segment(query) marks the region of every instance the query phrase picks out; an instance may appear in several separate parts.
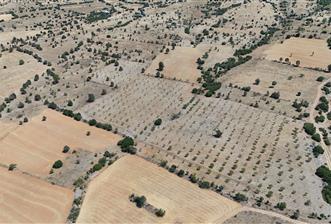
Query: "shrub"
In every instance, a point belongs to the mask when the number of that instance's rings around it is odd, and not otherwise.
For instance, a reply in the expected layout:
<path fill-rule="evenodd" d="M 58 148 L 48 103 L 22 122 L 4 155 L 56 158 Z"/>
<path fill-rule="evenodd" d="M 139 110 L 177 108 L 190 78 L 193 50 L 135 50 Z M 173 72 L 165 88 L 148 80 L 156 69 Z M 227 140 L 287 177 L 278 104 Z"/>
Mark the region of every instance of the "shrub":
<path fill-rule="evenodd" d="M 89 120 L 88 124 L 91 126 L 95 126 L 97 123 L 98 122 L 94 119 L 90 119 L 92 120 Z"/>
<path fill-rule="evenodd" d="M 103 165 L 99 163 L 95 164 L 92 168 L 92 172 L 95 172 L 101 170 L 103 167 Z"/>
<path fill-rule="evenodd" d="M 325 186 L 322 190 L 322 195 L 324 200 L 329 204 L 331 204 L 331 185 L 329 185 Z"/>
<path fill-rule="evenodd" d="M 325 121 L 325 117 L 322 115 L 318 116 L 315 117 L 315 122 L 320 123 L 324 122 Z"/>
<path fill-rule="evenodd" d="M 331 170 L 327 167 L 324 165 L 323 165 L 318 168 L 317 169 L 315 173 L 318 177 L 319 177 L 325 182 L 329 184 L 331 184 Z"/>
<path fill-rule="evenodd" d="M 89 102 L 90 103 L 95 101 L 95 97 L 94 94 L 88 94 L 88 97 L 87 102 Z"/>
<path fill-rule="evenodd" d="M 239 193 L 235 193 L 237 194 L 233 197 L 234 199 L 235 200 L 239 202 L 247 201 L 248 200 L 247 196 L 244 196 L 246 195 Z"/>
<path fill-rule="evenodd" d="M 165 210 L 161 209 L 159 209 L 155 212 L 156 216 L 161 217 L 163 217 L 165 214 Z"/>
<path fill-rule="evenodd" d="M 137 207 L 140 208 L 142 208 L 145 204 L 147 200 L 145 196 L 139 196 L 141 197 L 137 196 L 139 197 L 135 197 L 134 202 L 135 202 Z"/>
<path fill-rule="evenodd" d="M 278 92 L 274 92 L 269 96 L 274 99 L 279 99 L 280 95 L 280 93 Z"/>
<path fill-rule="evenodd" d="M 312 135 L 312 139 L 318 142 L 322 141 L 321 140 L 321 138 L 319 134 L 318 133 L 314 133 L 316 134 Z"/>
<path fill-rule="evenodd" d="M 130 137 L 126 136 L 124 139 L 120 140 L 117 144 L 118 145 L 123 149 L 129 148 L 130 147 L 134 145 L 134 140 Z"/>
<path fill-rule="evenodd" d="M 275 207 L 283 211 L 286 207 L 286 203 L 284 202 L 281 202 L 277 203 L 277 205 Z"/>
<path fill-rule="evenodd" d="M 25 63 L 24 60 L 20 59 L 19 61 L 19 65 L 23 65 Z"/>
<path fill-rule="evenodd" d="M 316 158 L 321 154 L 325 153 L 324 152 L 324 150 L 319 144 L 317 147 L 316 145 L 313 149 L 313 153 Z"/>
<path fill-rule="evenodd" d="M 310 135 L 311 135 L 315 134 L 316 130 L 315 126 L 311 123 L 305 123 L 303 129 L 304 127 L 305 132 Z"/>
<path fill-rule="evenodd" d="M 162 119 L 158 118 L 158 119 L 154 121 L 154 125 L 157 126 L 161 125 L 162 123 Z"/>
<path fill-rule="evenodd" d="M 322 76 L 319 76 L 316 80 L 316 81 L 321 82 L 326 78 Z"/>
<path fill-rule="evenodd" d="M 57 160 L 53 165 L 52 167 L 55 169 L 58 169 L 62 167 L 63 166 L 63 162 L 61 160 Z"/>
<path fill-rule="evenodd" d="M 209 189 L 210 187 L 210 183 L 207 181 L 200 181 L 199 183 L 199 187 L 203 189 Z"/>
<path fill-rule="evenodd" d="M 67 153 L 70 149 L 70 147 L 66 145 L 65 145 L 62 152 L 65 153 Z"/>

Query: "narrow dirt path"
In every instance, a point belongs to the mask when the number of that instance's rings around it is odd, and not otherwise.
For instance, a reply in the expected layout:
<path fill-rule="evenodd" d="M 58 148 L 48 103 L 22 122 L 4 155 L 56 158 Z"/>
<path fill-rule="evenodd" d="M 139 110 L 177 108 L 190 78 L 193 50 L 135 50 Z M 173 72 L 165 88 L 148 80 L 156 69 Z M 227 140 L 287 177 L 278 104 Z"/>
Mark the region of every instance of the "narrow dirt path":
<path fill-rule="evenodd" d="M 323 96 L 322 88 L 327 82 L 331 82 L 331 79 L 327 79 L 327 80 L 321 83 L 318 87 L 316 97 L 312 105 L 311 106 L 310 111 L 309 122 L 314 124 L 317 130 L 315 131 L 322 136 L 321 132 L 319 130 L 320 127 L 326 129 L 329 127 L 325 127 L 325 122 L 321 124 L 316 123 L 314 119 L 317 113 L 316 109 L 314 108 L 318 105 L 320 97 Z M 324 156 L 327 164 L 330 169 L 331 169 L 331 146 L 327 146 L 324 142 L 323 139 L 320 143 L 324 150 Z"/>

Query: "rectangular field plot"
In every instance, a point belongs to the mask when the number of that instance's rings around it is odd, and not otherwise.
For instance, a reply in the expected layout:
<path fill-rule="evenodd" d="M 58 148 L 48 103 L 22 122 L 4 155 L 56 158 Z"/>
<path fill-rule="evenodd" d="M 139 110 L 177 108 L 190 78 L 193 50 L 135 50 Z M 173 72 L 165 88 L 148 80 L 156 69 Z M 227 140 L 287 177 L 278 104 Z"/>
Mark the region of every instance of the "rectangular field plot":
<path fill-rule="evenodd" d="M 211 223 L 216 221 L 221 222 L 237 213 L 241 206 L 237 203 L 223 197 L 211 191 L 202 190 L 197 186 L 170 173 L 154 164 L 135 156 L 125 156 L 117 161 L 90 183 L 78 219 L 78 223 Z M 129 197 L 132 193 L 139 195 L 143 195 L 147 198 L 147 202 L 155 207 L 164 209 L 166 212 L 164 217 L 160 218 L 143 208 L 137 208 L 135 204 L 130 201 Z"/>
<path fill-rule="evenodd" d="M 0 223 L 63 223 L 65 222 L 70 210 L 73 198 L 73 192 L 69 189 L 64 188 L 50 184 L 46 182 L 30 176 L 14 171 L 8 171 L 7 169 L 0 167 Z"/>

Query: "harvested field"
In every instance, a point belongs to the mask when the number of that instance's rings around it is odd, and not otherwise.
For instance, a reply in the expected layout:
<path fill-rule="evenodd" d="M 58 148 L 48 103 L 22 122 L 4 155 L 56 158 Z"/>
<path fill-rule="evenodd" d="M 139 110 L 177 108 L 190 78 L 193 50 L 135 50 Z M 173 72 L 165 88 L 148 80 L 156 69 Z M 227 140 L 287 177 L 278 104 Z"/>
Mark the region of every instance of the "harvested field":
<path fill-rule="evenodd" d="M 152 63 L 146 71 L 146 74 L 150 74 L 155 75 L 159 66 L 159 62 L 164 62 L 164 70 L 159 72 L 168 78 L 192 82 L 196 82 L 197 78 L 200 77 L 200 72 L 197 68 L 196 60 L 203 54 L 199 50 L 195 48 L 185 47 L 176 47 L 175 50 L 171 50 L 168 54 L 164 53 L 160 53 L 153 61 Z"/>
<path fill-rule="evenodd" d="M 47 175 L 55 161 L 59 159 L 63 159 L 68 155 L 61 152 L 66 144 L 73 149 L 83 149 L 95 152 L 101 151 L 110 145 L 116 145 L 120 137 L 111 133 L 88 125 L 82 122 L 78 122 L 55 111 L 53 111 L 48 109 L 43 111 L 40 115 L 33 117 L 31 121 L 19 127 L 0 140 L 0 163 L 8 165 L 11 164 L 16 164 L 19 169 L 35 175 L 42 176 Z M 41 121 L 44 115 L 48 119 L 45 121 Z M 86 135 L 87 131 L 90 131 L 90 136 Z"/>
<path fill-rule="evenodd" d="M 327 69 L 327 67 L 330 63 L 331 57 L 331 51 L 327 45 L 326 40 L 317 39 L 297 38 L 291 38 L 286 40 L 281 44 L 275 44 L 265 51 L 266 57 L 269 60 L 275 60 L 279 61 L 282 57 L 283 61 L 287 58 L 291 64 L 296 64 L 296 61 L 300 61 L 300 67 L 318 68 L 323 69 Z"/>
<path fill-rule="evenodd" d="M 127 156 L 122 158 L 105 171 L 92 182 L 90 184 L 78 219 L 78 223 L 104 222 L 113 223 L 209 223 L 218 220 L 225 220 L 235 214 L 241 206 L 238 204 L 219 195 L 214 192 L 200 189 L 195 185 L 172 174 L 157 166 L 138 157 L 132 156 Z M 160 218 L 144 209 L 135 207 L 134 203 L 130 202 L 129 197 L 132 193 L 143 195 L 147 198 L 147 202 L 158 208 L 163 208 L 166 212 L 164 217 Z"/>
<path fill-rule="evenodd" d="M 73 199 L 73 192 L 68 189 L 53 185 L 38 179 L 15 171 L 11 172 L 1 167 L 0 168 L 0 223 L 64 223 L 68 215 Z"/>
<path fill-rule="evenodd" d="M 0 59 L 0 99 L 6 97 L 13 92 L 17 91 L 21 87 L 23 83 L 35 76 L 37 74 L 39 75 L 47 70 L 47 66 L 37 62 L 33 57 L 26 54 L 21 53 L 17 52 L 11 53 L 4 53 Z M 25 64 L 19 65 L 19 60 L 23 60 Z"/>

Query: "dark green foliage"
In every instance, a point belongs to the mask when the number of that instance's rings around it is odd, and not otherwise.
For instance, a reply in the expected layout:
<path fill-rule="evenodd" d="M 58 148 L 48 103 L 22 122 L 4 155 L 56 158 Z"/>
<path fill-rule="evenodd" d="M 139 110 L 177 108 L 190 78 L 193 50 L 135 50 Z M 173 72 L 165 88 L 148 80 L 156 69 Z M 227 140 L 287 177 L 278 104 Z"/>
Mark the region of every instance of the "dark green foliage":
<path fill-rule="evenodd" d="M 134 198 L 134 202 L 135 202 L 137 207 L 140 208 L 142 208 L 145 204 L 147 200 L 145 196 L 138 196 Z"/>
<path fill-rule="evenodd" d="M 162 123 L 162 119 L 158 118 L 158 119 L 154 121 L 154 125 L 157 126 L 161 125 Z"/>
<path fill-rule="evenodd" d="M 92 172 L 95 172 L 101 170 L 103 167 L 103 165 L 99 163 L 95 164 L 92 168 Z"/>
<path fill-rule="evenodd" d="M 284 210 L 286 207 L 286 203 L 284 202 L 280 202 L 276 204 L 275 208 L 277 208 L 281 210 Z"/>
<path fill-rule="evenodd" d="M 279 99 L 280 95 L 280 93 L 278 92 L 274 92 L 269 96 L 274 99 Z"/>
<path fill-rule="evenodd" d="M 198 181 L 198 179 L 195 174 L 191 174 L 189 178 L 192 183 L 197 183 Z"/>
<path fill-rule="evenodd" d="M 245 197 L 245 195 L 240 193 L 236 193 L 236 194 L 233 198 L 234 200 L 240 202 L 247 201 L 248 199 L 246 195 Z"/>
<path fill-rule="evenodd" d="M 320 123 L 324 122 L 325 121 L 325 117 L 322 115 L 317 116 L 315 118 L 315 122 Z"/>
<path fill-rule="evenodd" d="M 319 76 L 316 80 L 316 81 L 321 82 L 326 78 L 322 76 Z"/>
<path fill-rule="evenodd" d="M 315 173 L 318 177 L 319 177 L 325 182 L 331 185 L 331 170 L 327 167 L 323 165 L 318 168 L 317 169 Z"/>
<path fill-rule="evenodd" d="M 117 145 L 121 147 L 122 152 L 124 152 L 132 154 L 136 154 L 136 149 L 132 146 L 134 146 L 134 140 L 130 137 L 126 136 L 126 137 L 118 142 Z"/>
<path fill-rule="evenodd" d="M 207 181 L 200 181 L 199 183 L 199 187 L 203 189 L 209 189 L 210 187 L 210 183 Z"/>
<path fill-rule="evenodd" d="M 53 165 L 52 167 L 55 169 L 58 169 L 62 167 L 63 166 L 63 162 L 61 160 L 57 160 Z"/>
<path fill-rule="evenodd" d="M 169 172 L 174 173 L 176 171 L 177 167 L 176 165 L 173 165 L 169 168 Z"/>
<path fill-rule="evenodd" d="M 316 130 L 315 126 L 311 123 L 305 123 L 303 129 L 304 127 L 305 132 L 310 135 L 311 135 L 315 134 Z"/>
<path fill-rule="evenodd" d="M 318 142 L 322 141 L 321 140 L 321 138 L 319 134 L 317 133 L 316 133 L 312 135 L 312 139 Z"/>
<path fill-rule="evenodd" d="M 315 174 L 323 180 L 327 185 L 323 187 L 322 193 L 323 199 L 329 204 L 331 204 L 331 170 L 327 167 L 323 165 L 316 170 Z"/>
<path fill-rule="evenodd" d="M 325 186 L 322 191 L 322 195 L 324 200 L 329 204 L 331 205 L 331 184 L 330 184 L 326 186 Z"/>
<path fill-rule="evenodd" d="M 321 154 L 325 153 L 324 152 L 324 150 L 319 144 L 317 147 L 316 145 L 313 149 L 313 153 L 316 158 Z"/>
<path fill-rule="evenodd" d="M 55 110 L 58 108 L 56 104 L 53 102 L 52 102 L 48 104 L 48 108 Z"/>
<path fill-rule="evenodd" d="M 65 153 L 69 152 L 70 148 L 69 146 L 65 145 L 62 152 Z"/>
<path fill-rule="evenodd" d="M 161 209 L 159 209 L 155 212 L 156 216 L 161 217 L 163 217 L 165 214 L 165 210 Z"/>
<path fill-rule="evenodd" d="M 180 171 L 176 174 L 180 177 L 183 177 L 185 173 L 185 171 L 181 169 L 182 170 L 178 170 Z"/>
<path fill-rule="evenodd" d="M 102 11 L 99 12 L 93 11 L 87 16 L 86 20 L 88 23 L 92 23 L 97 21 L 106 19 L 110 17 L 111 17 L 111 13 L 106 12 Z"/>
<path fill-rule="evenodd" d="M 95 126 L 97 123 L 98 122 L 94 119 L 90 119 L 92 120 L 89 120 L 88 124 L 91 126 Z"/>
<path fill-rule="evenodd" d="M 47 69 L 46 71 L 47 75 L 51 76 L 53 79 L 52 85 L 53 84 L 57 84 L 58 83 L 60 79 L 59 76 L 50 69 Z"/>
<path fill-rule="evenodd" d="M 88 94 L 88 97 L 87 102 L 89 102 L 90 103 L 95 101 L 95 97 L 94 94 Z"/>

